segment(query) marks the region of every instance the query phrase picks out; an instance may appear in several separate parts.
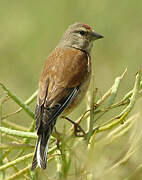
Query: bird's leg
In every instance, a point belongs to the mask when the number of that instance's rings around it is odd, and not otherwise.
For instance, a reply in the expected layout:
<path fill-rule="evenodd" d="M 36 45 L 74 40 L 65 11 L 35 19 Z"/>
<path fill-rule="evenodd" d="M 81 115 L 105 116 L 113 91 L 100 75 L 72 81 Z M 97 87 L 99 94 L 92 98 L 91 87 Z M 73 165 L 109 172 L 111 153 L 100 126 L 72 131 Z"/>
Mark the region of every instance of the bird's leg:
<path fill-rule="evenodd" d="M 96 110 L 98 106 L 98 104 L 96 102 L 94 105 L 94 110 Z"/>
<path fill-rule="evenodd" d="M 82 127 L 80 125 L 69 118 L 64 116 L 62 116 L 62 118 L 67 120 L 73 124 L 74 126 L 74 132 L 75 136 L 80 137 L 84 137 L 86 134 Z M 82 132 L 82 134 L 79 134 L 77 133 Z"/>

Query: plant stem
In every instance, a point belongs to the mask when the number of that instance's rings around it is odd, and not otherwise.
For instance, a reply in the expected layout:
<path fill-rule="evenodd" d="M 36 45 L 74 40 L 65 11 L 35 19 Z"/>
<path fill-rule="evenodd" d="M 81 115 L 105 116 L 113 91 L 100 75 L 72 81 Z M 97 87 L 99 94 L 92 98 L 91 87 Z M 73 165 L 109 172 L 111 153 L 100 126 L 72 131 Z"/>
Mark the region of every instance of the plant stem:
<path fill-rule="evenodd" d="M 25 138 L 29 138 L 36 139 L 37 137 L 36 133 L 27 132 L 14 130 L 8 128 L 2 127 L 0 127 L 0 132 L 5 133 L 9 135 L 20 137 Z"/>
<path fill-rule="evenodd" d="M 24 169 L 20 170 L 16 173 L 4 180 L 12 180 L 18 178 L 23 175 L 29 170 L 30 166 L 25 167 Z"/>
<path fill-rule="evenodd" d="M 14 94 L 5 86 L 1 83 L 0 84 L 4 90 L 5 91 L 6 91 L 11 98 L 22 108 L 23 108 L 23 109 L 30 117 L 34 118 L 34 114 L 24 102 Z"/>
<path fill-rule="evenodd" d="M 31 154 L 28 154 L 16 159 L 16 160 L 10 162 L 0 167 L 0 171 L 12 166 L 27 159 L 32 157 L 33 155 L 33 153 L 29 153 Z"/>
<path fill-rule="evenodd" d="M 89 143 L 89 141 L 92 135 L 94 122 L 94 108 L 95 100 L 96 90 L 94 88 L 94 76 L 93 74 L 92 83 L 92 91 L 91 95 L 92 93 L 90 108 L 91 106 L 90 114 L 89 129 L 86 140 L 88 145 Z"/>
<path fill-rule="evenodd" d="M 26 105 L 28 105 L 32 103 L 35 99 L 37 95 L 37 90 L 23 103 Z M 1 118 L 3 119 L 1 120 L 6 119 L 22 111 L 23 108 L 21 107 L 16 111 L 11 113 Z"/>
<path fill-rule="evenodd" d="M 133 89 L 133 93 L 130 99 L 130 103 L 128 105 L 119 115 L 114 118 L 113 118 L 109 121 L 100 126 L 96 127 L 93 131 L 95 131 L 99 132 L 107 130 L 112 128 L 118 124 L 123 122 L 124 120 L 130 112 L 132 109 L 135 103 L 136 102 L 140 87 L 140 74 L 139 71 L 136 75 L 136 77 L 135 84 Z"/>

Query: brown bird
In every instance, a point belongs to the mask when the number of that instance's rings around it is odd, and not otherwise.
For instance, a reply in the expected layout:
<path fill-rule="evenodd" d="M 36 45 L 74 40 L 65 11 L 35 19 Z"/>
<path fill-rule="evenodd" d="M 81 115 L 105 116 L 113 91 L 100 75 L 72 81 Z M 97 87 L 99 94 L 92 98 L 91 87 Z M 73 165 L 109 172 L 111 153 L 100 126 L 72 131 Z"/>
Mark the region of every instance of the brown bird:
<path fill-rule="evenodd" d="M 43 68 L 40 78 L 39 85 L 37 100 L 37 103 L 35 111 L 35 121 L 38 138 L 36 145 L 31 169 L 33 170 L 37 165 L 41 168 L 45 170 L 46 166 L 48 147 L 47 143 L 52 132 L 54 126 L 56 122 L 58 116 L 62 113 L 68 113 L 78 105 L 83 98 L 88 88 L 91 76 L 91 61 L 90 52 L 93 45 L 93 41 L 104 37 L 92 30 L 90 26 L 80 23 L 75 23 L 68 28 L 63 35 L 59 43 L 55 49 L 51 53 L 48 57 Z"/>

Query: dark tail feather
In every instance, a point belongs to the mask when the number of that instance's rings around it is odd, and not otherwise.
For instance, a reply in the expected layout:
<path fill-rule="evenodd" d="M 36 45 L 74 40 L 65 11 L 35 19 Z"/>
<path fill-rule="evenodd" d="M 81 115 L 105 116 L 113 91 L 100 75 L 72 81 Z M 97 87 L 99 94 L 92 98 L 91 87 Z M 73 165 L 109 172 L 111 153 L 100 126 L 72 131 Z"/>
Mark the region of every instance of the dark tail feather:
<path fill-rule="evenodd" d="M 34 170 L 36 168 L 37 164 L 37 149 L 39 142 L 39 136 L 38 139 L 36 143 L 34 154 L 32 162 L 31 170 Z"/>
<path fill-rule="evenodd" d="M 39 135 L 36 145 L 34 154 L 32 164 L 31 170 L 34 170 L 35 169 L 37 165 L 41 168 L 44 169 L 46 168 L 47 155 L 48 149 L 48 145 L 47 143 L 50 135 L 46 132 L 43 132 L 43 133 Z"/>
<path fill-rule="evenodd" d="M 48 149 L 48 140 L 52 132 L 54 126 L 56 122 L 56 118 L 52 119 L 52 121 L 48 123 L 48 126 L 46 126 L 46 122 L 44 125 L 44 122 L 48 121 L 49 112 L 50 114 L 49 109 L 44 109 L 42 120 L 42 122 L 38 128 L 37 132 L 38 138 L 36 145 L 33 159 L 32 164 L 31 170 L 34 170 L 35 169 L 37 165 L 41 168 L 44 169 L 46 168 L 47 155 Z M 50 110 L 52 110 L 51 108 Z"/>
<path fill-rule="evenodd" d="M 46 168 L 47 155 L 48 149 L 48 144 L 47 144 L 49 137 L 51 134 L 57 118 L 62 112 L 70 102 L 76 94 L 78 92 L 79 86 L 78 87 L 71 89 L 68 95 L 60 100 L 56 105 L 50 108 L 44 108 L 44 106 L 40 107 L 41 108 L 40 110 L 38 105 L 36 108 L 36 117 L 35 115 L 36 122 L 36 126 L 38 137 L 35 150 L 33 159 L 32 164 L 31 170 L 33 170 L 35 169 L 37 165 L 41 168 L 44 169 Z"/>

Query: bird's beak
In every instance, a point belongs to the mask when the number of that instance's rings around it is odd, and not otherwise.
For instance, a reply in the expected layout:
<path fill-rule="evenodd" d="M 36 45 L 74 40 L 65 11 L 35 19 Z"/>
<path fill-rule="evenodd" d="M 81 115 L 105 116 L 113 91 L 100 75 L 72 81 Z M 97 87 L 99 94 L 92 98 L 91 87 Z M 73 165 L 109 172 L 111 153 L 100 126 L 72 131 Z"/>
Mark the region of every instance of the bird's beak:
<path fill-rule="evenodd" d="M 94 31 L 92 31 L 91 33 L 90 31 L 90 36 L 91 36 L 93 40 L 97 40 L 98 39 L 103 38 L 105 37 L 101 35 Z"/>

